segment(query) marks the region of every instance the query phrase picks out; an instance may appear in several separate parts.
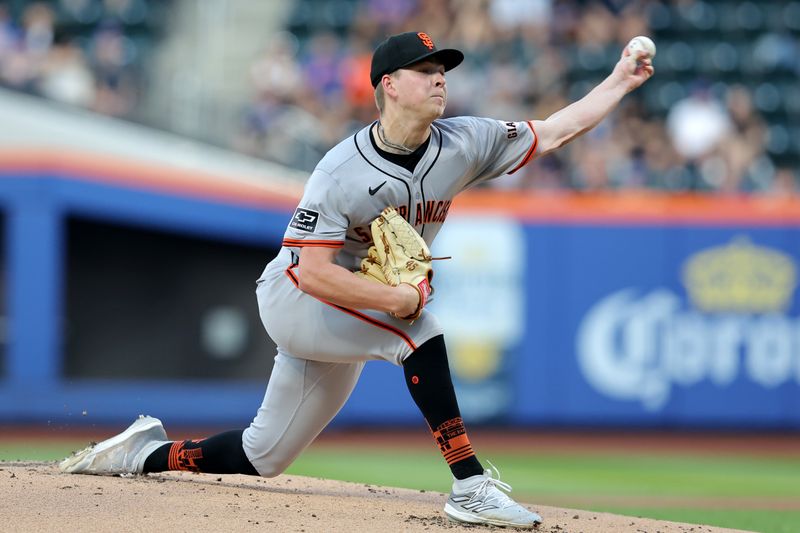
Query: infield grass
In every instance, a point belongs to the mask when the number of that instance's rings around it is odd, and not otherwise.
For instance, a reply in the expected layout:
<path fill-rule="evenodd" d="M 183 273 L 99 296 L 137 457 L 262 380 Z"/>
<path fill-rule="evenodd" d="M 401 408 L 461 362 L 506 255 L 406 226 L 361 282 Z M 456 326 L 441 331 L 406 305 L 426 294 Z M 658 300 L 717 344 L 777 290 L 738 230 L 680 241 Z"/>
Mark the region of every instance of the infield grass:
<path fill-rule="evenodd" d="M 514 486 L 513 496 L 518 500 L 538 504 L 606 512 L 772 533 L 800 533 L 800 459 L 775 459 L 751 457 L 676 456 L 650 455 L 625 456 L 604 454 L 578 456 L 547 453 L 528 454 L 487 450 L 481 454 L 500 468 L 503 480 Z M 348 448 L 311 448 L 289 469 L 289 473 L 400 487 L 446 492 L 450 490 L 450 475 L 437 453 L 398 449 L 393 453 L 382 450 L 368 450 Z"/>
<path fill-rule="evenodd" d="M 614 513 L 772 533 L 795 533 L 800 531 L 800 459 L 733 456 L 641 454 L 637 455 L 603 454 L 573 454 L 512 452 L 489 448 L 481 450 L 481 457 L 490 460 L 500 469 L 503 479 L 514 487 L 513 496 L 523 502 Z M 286 472 L 292 474 L 441 492 L 450 491 L 450 472 L 435 449 L 368 447 L 351 443 L 346 445 L 332 444 L 311 446 Z M 14 441 L 4 442 L 0 435 L 0 460 L 57 460 L 86 445 L 86 441 L 69 441 L 25 443 Z"/>

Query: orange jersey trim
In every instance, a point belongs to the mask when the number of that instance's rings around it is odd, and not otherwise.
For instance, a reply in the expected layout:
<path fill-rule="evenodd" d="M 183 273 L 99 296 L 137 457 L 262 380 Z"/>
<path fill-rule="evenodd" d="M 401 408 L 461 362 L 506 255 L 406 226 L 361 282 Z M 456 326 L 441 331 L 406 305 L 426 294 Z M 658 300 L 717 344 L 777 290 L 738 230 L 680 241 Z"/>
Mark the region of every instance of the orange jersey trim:
<path fill-rule="evenodd" d="M 527 164 L 531 159 L 533 155 L 538 144 L 538 136 L 535 131 L 531 122 L 532 121 L 526 121 L 527 125 L 528 125 L 532 132 L 534 137 L 534 141 L 532 145 L 522 161 L 512 171 L 508 172 L 509 175 L 514 173 L 521 168 Z"/>
<path fill-rule="evenodd" d="M 394 334 L 402 338 L 405 343 L 413 350 L 417 350 L 417 346 L 411 338 L 403 331 L 355 310 L 348 308 L 314 297 L 317 300 L 365 322 Z M 296 275 L 292 270 L 299 265 L 291 265 L 285 270 L 286 274 L 295 286 L 300 290 L 299 281 Z"/>
<path fill-rule="evenodd" d="M 293 239 L 284 239 L 282 245 L 288 247 L 317 247 L 340 248 L 344 246 L 344 241 L 309 240 Z"/>

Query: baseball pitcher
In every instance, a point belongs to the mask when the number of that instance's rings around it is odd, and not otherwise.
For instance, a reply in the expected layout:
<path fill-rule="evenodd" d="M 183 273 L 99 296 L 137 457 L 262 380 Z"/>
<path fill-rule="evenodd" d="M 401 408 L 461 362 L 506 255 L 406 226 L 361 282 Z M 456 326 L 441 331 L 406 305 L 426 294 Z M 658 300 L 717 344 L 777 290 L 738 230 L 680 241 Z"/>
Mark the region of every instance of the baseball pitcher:
<path fill-rule="evenodd" d="M 313 171 L 285 232 L 282 249 L 258 279 L 256 291 L 262 322 L 279 349 L 263 401 L 249 427 L 197 440 L 170 442 L 159 419 L 141 416 L 123 433 L 77 453 L 61 462 L 62 471 L 87 474 L 144 473 L 172 470 L 278 476 L 314 440 L 347 401 L 367 360 L 385 360 L 401 367 L 410 394 L 426 420 L 453 477 L 452 491 L 443 508 L 450 520 L 532 529 L 542 518 L 506 496 L 511 487 L 499 480 L 498 470 L 486 469 L 473 450 L 452 385 L 442 328 L 425 306 L 435 283 L 429 248 L 446 219 L 455 194 L 498 176 L 515 172 L 529 162 L 562 146 L 596 126 L 629 93 L 654 74 L 649 52 L 625 48 L 611 74 L 585 97 L 543 120 L 500 120 L 470 117 L 441 119 L 447 102 L 446 72 L 458 66 L 465 56 L 456 49 L 439 49 L 426 33 L 409 32 L 389 37 L 376 48 L 372 57 L 371 79 L 380 118 L 328 151 Z"/>

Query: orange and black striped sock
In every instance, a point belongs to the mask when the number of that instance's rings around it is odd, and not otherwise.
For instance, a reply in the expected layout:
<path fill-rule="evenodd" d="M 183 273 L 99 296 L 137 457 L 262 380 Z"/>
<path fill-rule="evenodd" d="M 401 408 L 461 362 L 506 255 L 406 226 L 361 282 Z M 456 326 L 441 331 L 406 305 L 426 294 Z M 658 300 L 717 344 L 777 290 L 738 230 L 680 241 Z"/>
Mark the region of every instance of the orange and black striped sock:
<path fill-rule="evenodd" d="M 176 441 L 171 444 L 168 455 L 167 461 L 167 466 L 169 470 L 176 470 L 201 472 L 197 462 L 203 459 L 203 450 L 200 444 L 202 440 L 198 439 L 196 440 Z"/>
<path fill-rule="evenodd" d="M 450 466 L 475 457 L 475 455 L 465 429 L 461 416 L 445 421 L 432 431 L 435 440 L 444 458 Z"/>
<path fill-rule="evenodd" d="M 165 444 L 157 449 L 145 460 L 144 473 L 178 470 L 222 474 L 229 474 L 236 473 L 254 475 L 259 475 L 247 458 L 242 447 L 242 430 L 233 430 L 204 439 L 177 441 Z"/>
<path fill-rule="evenodd" d="M 422 413 L 433 433 L 434 438 L 456 479 L 462 479 L 483 473 L 483 469 L 472 448 L 461 416 L 451 378 L 443 336 L 439 335 L 426 342 L 407 358 L 403 364 L 407 385 L 413 399 Z"/>

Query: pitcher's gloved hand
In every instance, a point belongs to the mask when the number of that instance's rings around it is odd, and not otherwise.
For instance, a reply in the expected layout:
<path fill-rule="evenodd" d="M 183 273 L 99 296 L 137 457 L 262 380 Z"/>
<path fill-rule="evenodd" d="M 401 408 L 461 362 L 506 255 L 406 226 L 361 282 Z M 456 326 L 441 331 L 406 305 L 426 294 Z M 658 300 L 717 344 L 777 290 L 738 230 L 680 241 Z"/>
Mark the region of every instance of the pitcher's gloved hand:
<path fill-rule="evenodd" d="M 370 247 L 367 257 L 362 260 L 360 270 L 357 275 L 393 286 L 405 283 L 416 289 L 419 295 L 419 303 L 417 309 L 409 315 L 395 318 L 413 321 L 419 317 L 433 290 L 431 284 L 433 276 L 432 260 L 434 260 L 424 240 L 408 222 L 392 207 L 387 207 L 370 225 L 374 245 Z"/>

